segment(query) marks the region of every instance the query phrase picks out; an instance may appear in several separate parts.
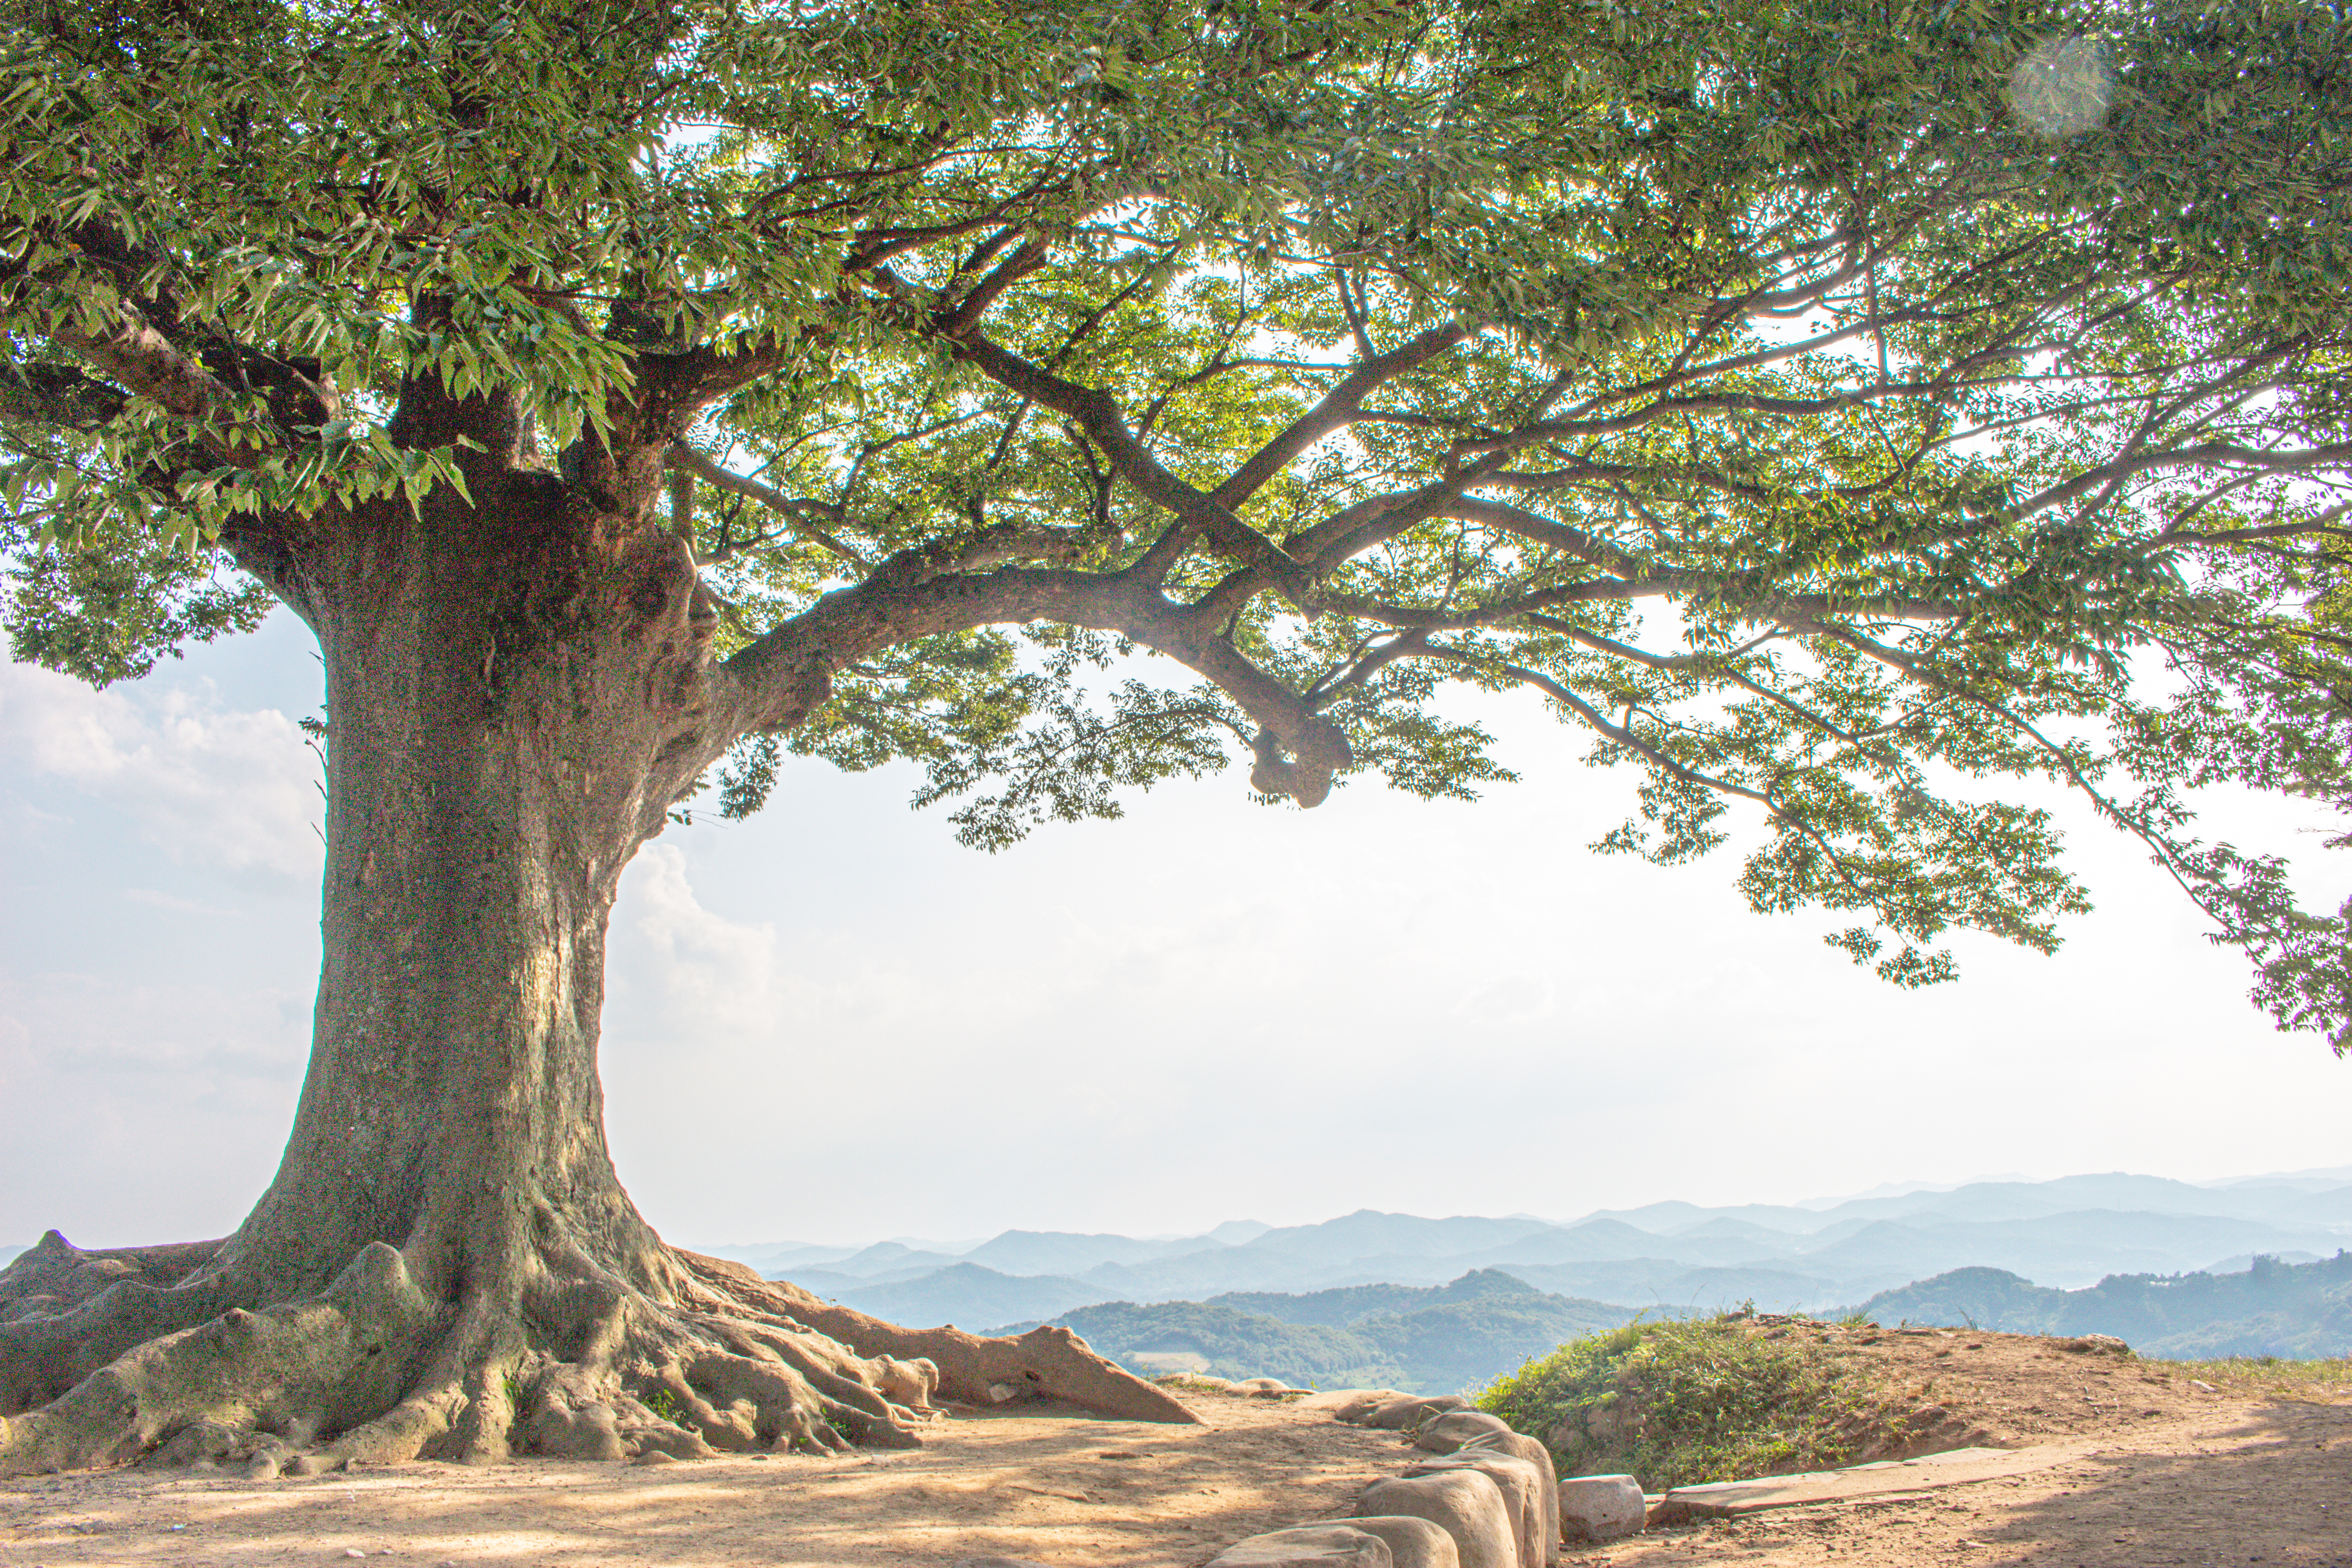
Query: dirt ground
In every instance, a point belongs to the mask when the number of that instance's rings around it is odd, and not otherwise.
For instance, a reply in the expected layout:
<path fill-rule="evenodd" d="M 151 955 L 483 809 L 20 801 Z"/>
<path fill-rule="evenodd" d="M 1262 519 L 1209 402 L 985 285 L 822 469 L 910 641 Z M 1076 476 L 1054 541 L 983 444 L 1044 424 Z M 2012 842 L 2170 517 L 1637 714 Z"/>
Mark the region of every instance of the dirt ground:
<path fill-rule="evenodd" d="M 2331 1363 L 2332 1382 L 2252 1367 L 2225 1371 L 2065 1350 L 2066 1342 L 2027 1336 L 1909 1330 L 1830 1333 L 1825 1342 L 1863 1363 L 1912 1406 L 1949 1412 L 1944 1430 L 2002 1448 L 2073 1441 L 2095 1446 L 2084 1458 L 2035 1474 L 1894 1498 L 1778 1511 L 1643 1536 L 1564 1556 L 1564 1568 L 1654 1568 L 1832 1565 L 1836 1568 L 2127 1568 L 2256 1563 L 2268 1568 L 2352 1568 L 2352 1369 Z M 1790 1327 L 1783 1333 L 1822 1335 L 1819 1328 Z"/>
<path fill-rule="evenodd" d="M 581 1568 L 900 1564 L 950 1568 L 962 1558 L 1004 1556 L 1069 1568 L 1194 1568 L 1232 1541 L 1266 1529 L 1347 1513 L 1360 1487 L 1400 1468 L 1409 1451 L 1399 1436 L 1345 1426 L 1294 1405 L 1213 1394 L 1187 1394 L 1205 1423 L 1194 1428 L 1108 1423 L 1062 1412 L 948 1419 L 931 1428 L 925 1449 L 829 1458 L 744 1457 L 652 1468 L 532 1460 L 480 1469 L 426 1463 L 269 1482 L 138 1468 L 0 1482 L 0 1568 L 129 1564 L 240 1568 L 392 1556 L 388 1568 Z M 2352 1384 L 2265 1390 L 2252 1377 L 2204 1393 L 2185 1371 L 2101 1354 L 2074 1354 L 2024 1336 L 1847 1331 L 1827 1342 L 1866 1363 L 1930 1424 L 2003 1446 L 2091 1439 L 2096 1451 L 2050 1471 L 1904 1498 L 1779 1512 L 1639 1537 L 1564 1557 L 1580 1568 L 1675 1568 L 1684 1564 L 1830 1564 L 1851 1568 L 2263 1563 L 2266 1568 L 2352 1568 Z"/>

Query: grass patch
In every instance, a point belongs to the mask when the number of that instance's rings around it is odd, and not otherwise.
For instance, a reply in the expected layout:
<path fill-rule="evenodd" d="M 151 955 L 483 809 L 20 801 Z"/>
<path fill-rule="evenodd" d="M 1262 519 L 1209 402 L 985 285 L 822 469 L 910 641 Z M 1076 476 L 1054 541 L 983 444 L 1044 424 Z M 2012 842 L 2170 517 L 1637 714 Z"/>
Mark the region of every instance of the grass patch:
<path fill-rule="evenodd" d="M 657 1386 L 637 1396 L 640 1404 L 655 1416 L 682 1427 L 688 1422 L 688 1414 L 674 1393 L 667 1387 Z"/>
<path fill-rule="evenodd" d="M 1231 1380 L 1198 1373 L 1181 1372 L 1156 1376 L 1150 1380 L 1159 1386 L 1181 1392 L 1210 1393 L 1224 1392 L 1229 1388 Z"/>
<path fill-rule="evenodd" d="M 1547 1444 L 1565 1475 L 1621 1472 L 1635 1475 L 1647 1490 L 1839 1465 L 1853 1458 L 1873 1388 L 1808 1340 L 1766 1341 L 1748 1331 L 1744 1317 L 1726 1317 L 1636 1323 L 1569 1342 L 1496 1382 L 1476 1398 L 1476 1405 Z"/>
<path fill-rule="evenodd" d="M 2145 1367 L 2212 1384 L 2224 1392 L 2243 1395 L 2269 1394 L 2307 1399 L 2325 1399 L 2352 1396 L 2352 1358 L 2309 1360 L 2266 1356 L 2189 1360 L 2142 1359 Z"/>

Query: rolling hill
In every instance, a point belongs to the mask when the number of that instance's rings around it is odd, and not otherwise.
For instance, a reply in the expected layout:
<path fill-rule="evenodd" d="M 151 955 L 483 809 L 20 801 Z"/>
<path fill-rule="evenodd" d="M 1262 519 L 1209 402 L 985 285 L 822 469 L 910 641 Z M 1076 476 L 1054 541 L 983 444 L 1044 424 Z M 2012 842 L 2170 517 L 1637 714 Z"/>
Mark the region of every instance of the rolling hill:
<path fill-rule="evenodd" d="M 1550 1295 L 1497 1270 L 1486 1269 L 1436 1288 L 1384 1287 L 1319 1292 L 1299 1297 L 1256 1293 L 1200 1302 L 1107 1303 L 1081 1308 L 1051 1320 L 1075 1330 L 1097 1351 L 1146 1375 L 1187 1370 L 1235 1377 L 1272 1376 L 1307 1386 L 1388 1385 L 1410 1392 L 1454 1392 L 1481 1386 L 1569 1339 L 1621 1324 L 1636 1315 L 1628 1308 Z M 1034 1323 L 1017 1323 L 999 1331 L 1022 1331 Z"/>
<path fill-rule="evenodd" d="M 2303 1265 L 2258 1257 L 2245 1272 L 2112 1276 L 2087 1289 L 2063 1291 L 2042 1287 L 2011 1273 L 1984 1267 L 1955 1270 L 1872 1297 L 1860 1310 L 1873 1319 L 2018 1332 L 2067 1335 L 2103 1333 L 2119 1336 L 2143 1355 L 2181 1360 L 2234 1356 L 2331 1357 L 2352 1355 L 2352 1251 Z"/>

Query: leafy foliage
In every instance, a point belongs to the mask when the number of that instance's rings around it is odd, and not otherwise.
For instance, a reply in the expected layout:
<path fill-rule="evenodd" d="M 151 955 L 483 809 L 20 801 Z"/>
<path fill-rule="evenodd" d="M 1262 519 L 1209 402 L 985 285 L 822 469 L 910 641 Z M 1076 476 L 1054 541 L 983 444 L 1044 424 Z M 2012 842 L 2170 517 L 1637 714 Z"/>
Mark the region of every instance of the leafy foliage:
<path fill-rule="evenodd" d="M 1851 1417 L 1868 1404 L 1870 1391 L 1802 1342 L 1779 1342 L 1747 1333 L 1736 1317 L 1638 1322 L 1567 1343 L 1486 1389 L 1475 1404 L 1550 1447 L 1564 1474 L 1630 1473 L 1650 1489 L 1835 1466 L 1853 1458 Z"/>
<path fill-rule="evenodd" d="M 1678 864 L 1727 843 L 1735 811 L 1763 826 L 1738 883 L 1756 910 L 1830 911 L 1832 945 L 1901 985 L 1948 979 L 1954 927 L 2048 951 L 2087 902 L 2045 810 L 1979 795 L 1971 780 L 2055 780 L 2138 838 L 2257 966 L 2257 996 L 2283 1024 L 2352 1040 L 2351 910 L 2298 909 L 2280 860 L 2196 837 L 2192 792 L 2233 778 L 2352 810 L 2346 497 L 2352 449 L 2352 19 L 2257 0 L 2119 9 L 2043 0 L 1220 4 L 424 0 L 59 8 L 8 0 L 0 114 L 12 161 L 0 201 L 0 446 L 17 653 L 102 681 L 138 672 L 174 642 L 250 623 L 259 600 L 194 568 L 221 549 L 282 596 L 299 598 L 303 552 L 535 476 L 562 490 L 563 526 L 679 535 L 719 598 L 724 679 L 762 689 L 716 779 L 724 815 L 757 810 L 787 752 L 859 769 L 912 758 L 966 841 L 996 849 L 1044 822 L 1118 814 L 1124 793 L 1245 757 L 1258 794 L 1312 805 L 1350 775 L 1455 797 L 1508 778 L 1447 691 L 1531 689 L 1640 780 L 1633 814 L 1597 847 Z"/>
<path fill-rule="evenodd" d="M 117 539 L 115 526 L 108 523 L 86 547 L 35 546 L 8 570 L 12 651 L 18 659 L 71 670 L 100 685 L 142 676 L 164 655 L 177 658 L 184 645 L 257 627 L 275 603 L 263 585 L 241 575 L 223 552 L 207 547 L 193 553 L 140 538 Z"/>

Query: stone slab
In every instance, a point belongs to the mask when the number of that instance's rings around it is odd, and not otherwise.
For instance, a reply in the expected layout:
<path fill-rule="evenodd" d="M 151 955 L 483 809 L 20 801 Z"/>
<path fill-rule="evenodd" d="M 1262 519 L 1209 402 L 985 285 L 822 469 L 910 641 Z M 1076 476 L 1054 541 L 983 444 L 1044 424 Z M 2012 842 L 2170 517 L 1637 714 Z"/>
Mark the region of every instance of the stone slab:
<path fill-rule="evenodd" d="M 1652 1524 L 1672 1523 L 1696 1519 L 1729 1518 L 1768 1510 L 1927 1490 L 2039 1471 L 2095 1452 L 2095 1445 L 2068 1443 L 2040 1445 L 2019 1449 L 1964 1448 L 1905 1460 L 1878 1462 L 1843 1468 L 1671 1489 L 1653 1512 Z"/>
<path fill-rule="evenodd" d="M 1228 1546 L 1209 1563 L 1208 1568 L 1393 1568 L 1393 1555 L 1384 1537 L 1347 1524 L 1328 1523 L 1297 1527 L 1257 1534 Z"/>

